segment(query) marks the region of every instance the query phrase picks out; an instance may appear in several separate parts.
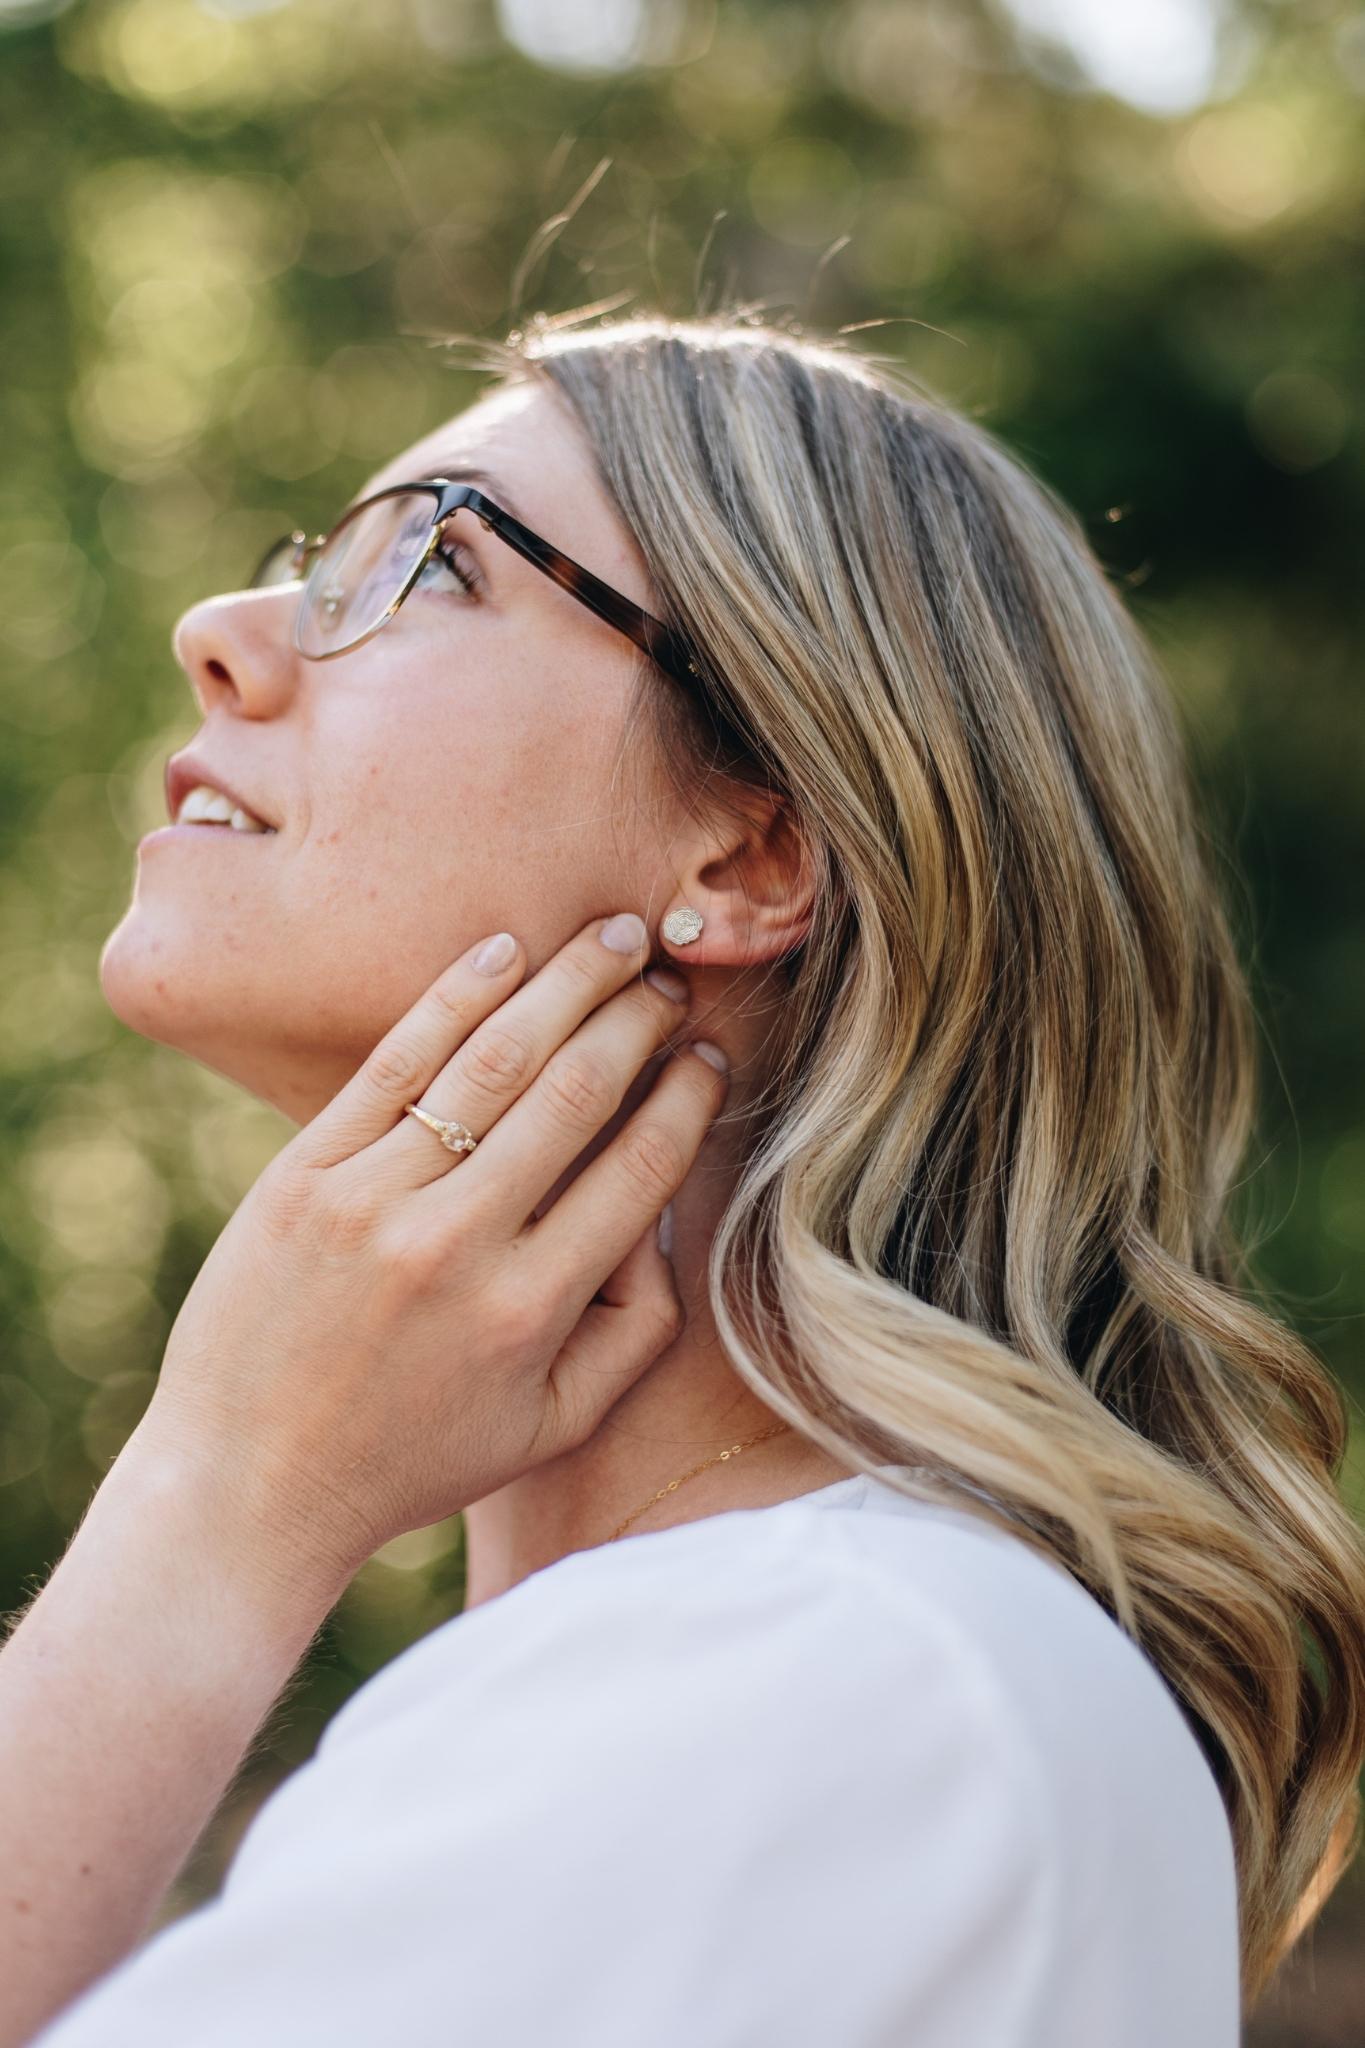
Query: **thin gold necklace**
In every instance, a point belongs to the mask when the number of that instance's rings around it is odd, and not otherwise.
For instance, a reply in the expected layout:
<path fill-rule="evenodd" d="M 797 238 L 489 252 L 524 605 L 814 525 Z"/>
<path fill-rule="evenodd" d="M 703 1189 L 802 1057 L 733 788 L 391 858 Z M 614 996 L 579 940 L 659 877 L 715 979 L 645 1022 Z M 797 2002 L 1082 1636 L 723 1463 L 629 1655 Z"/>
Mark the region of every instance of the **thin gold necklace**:
<path fill-rule="evenodd" d="M 756 1444 L 790 1429 L 791 1425 L 782 1424 L 766 1430 L 751 1438 L 733 1445 L 670 1482 L 628 1516 L 606 1540 L 612 1541 L 620 1537 L 634 1520 L 689 1478 L 695 1476 L 715 1463 L 728 1460 Z"/>

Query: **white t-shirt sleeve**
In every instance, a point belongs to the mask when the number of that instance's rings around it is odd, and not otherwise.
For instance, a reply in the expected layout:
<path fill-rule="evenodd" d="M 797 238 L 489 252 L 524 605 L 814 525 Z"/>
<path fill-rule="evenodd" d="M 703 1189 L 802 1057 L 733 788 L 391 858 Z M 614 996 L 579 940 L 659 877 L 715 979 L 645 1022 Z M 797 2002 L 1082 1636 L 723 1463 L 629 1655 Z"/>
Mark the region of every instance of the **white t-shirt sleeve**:
<path fill-rule="evenodd" d="M 741 1530 L 706 1524 L 571 1557 L 415 1644 L 343 1707 L 311 1758 L 257 1812 L 218 1897 L 164 1929 L 61 2014 L 31 2048 L 361 2048 L 798 2048 L 1021 2048 L 1047 2037 L 1038 2003 L 1051 1963 L 1056 1877 L 1046 1804 L 1027 1744 L 987 1663 L 934 1603 L 867 1565 L 845 1516 L 780 1520 L 755 1513 Z"/>

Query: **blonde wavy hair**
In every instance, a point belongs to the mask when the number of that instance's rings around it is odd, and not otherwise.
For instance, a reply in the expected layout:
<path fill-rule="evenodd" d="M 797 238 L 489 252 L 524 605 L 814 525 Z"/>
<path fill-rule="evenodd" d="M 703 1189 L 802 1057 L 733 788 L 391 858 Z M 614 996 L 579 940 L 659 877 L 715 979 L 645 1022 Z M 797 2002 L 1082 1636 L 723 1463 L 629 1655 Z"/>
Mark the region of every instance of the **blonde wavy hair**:
<path fill-rule="evenodd" d="M 780 793 L 819 861 L 821 890 L 808 941 L 790 958 L 761 1116 L 709 1260 L 711 1305 L 737 1373 L 778 1413 L 853 1469 L 904 1463 L 995 1498 L 1014 1530 L 1074 1574 L 1145 1652 L 1181 1705 L 1218 1781 L 1232 1829 L 1239 1883 L 1243 2002 L 1250 2007 L 1360 1846 L 1365 1720 L 1365 1542 L 1337 1489 L 1349 1421 L 1339 1385 L 1262 1301 L 1226 1211 L 1255 1115 L 1256 1020 L 1198 823 L 1178 726 L 1158 664 L 1069 508 L 996 439 L 886 360 L 729 311 L 600 320 L 592 307 L 490 341 L 449 337 L 503 382 L 545 378 L 569 403 L 652 574 L 654 608 L 689 635 L 703 680 L 693 700 L 643 659 L 638 710 L 689 801 L 725 812 L 747 783 Z"/>

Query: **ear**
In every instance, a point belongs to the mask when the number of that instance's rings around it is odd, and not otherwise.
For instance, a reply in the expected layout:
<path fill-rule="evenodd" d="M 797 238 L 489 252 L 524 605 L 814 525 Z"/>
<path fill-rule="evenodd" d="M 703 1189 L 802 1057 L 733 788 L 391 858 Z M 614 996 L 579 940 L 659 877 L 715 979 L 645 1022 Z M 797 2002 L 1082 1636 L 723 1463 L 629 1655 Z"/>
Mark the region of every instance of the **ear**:
<path fill-rule="evenodd" d="M 682 827 L 670 845 L 671 893 L 659 912 L 658 944 L 664 953 L 694 967 L 745 968 L 775 962 L 802 945 L 809 933 L 819 878 L 818 855 L 796 823 L 786 799 L 746 789 L 743 813 L 722 826 L 702 823 Z M 703 920 L 696 939 L 673 942 L 661 928 L 669 912 L 691 909 Z"/>

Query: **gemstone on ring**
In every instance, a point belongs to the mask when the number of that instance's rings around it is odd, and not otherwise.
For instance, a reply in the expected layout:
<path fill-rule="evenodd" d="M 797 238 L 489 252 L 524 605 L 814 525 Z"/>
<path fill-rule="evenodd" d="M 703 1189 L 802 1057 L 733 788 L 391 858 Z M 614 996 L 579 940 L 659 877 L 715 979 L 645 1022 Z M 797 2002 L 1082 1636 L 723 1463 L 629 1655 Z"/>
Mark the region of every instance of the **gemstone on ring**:
<path fill-rule="evenodd" d="M 417 1104 L 406 1104 L 405 1112 L 413 1115 L 435 1132 L 445 1148 L 456 1154 L 471 1152 L 478 1142 L 465 1125 L 454 1119 L 439 1119 Z"/>

